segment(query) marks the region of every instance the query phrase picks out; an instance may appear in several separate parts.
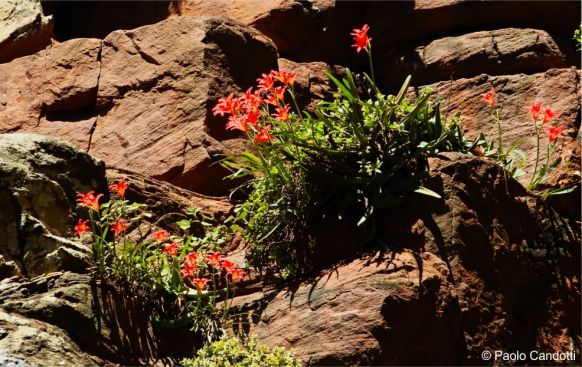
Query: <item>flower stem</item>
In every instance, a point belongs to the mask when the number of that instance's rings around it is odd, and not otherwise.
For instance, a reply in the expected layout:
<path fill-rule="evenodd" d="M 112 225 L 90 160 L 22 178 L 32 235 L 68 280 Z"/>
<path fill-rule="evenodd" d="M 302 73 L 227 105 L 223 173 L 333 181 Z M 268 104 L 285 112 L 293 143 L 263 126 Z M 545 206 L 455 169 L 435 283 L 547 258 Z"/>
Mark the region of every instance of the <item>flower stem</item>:
<path fill-rule="evenodd" d="M 495 108 L 495 113 L 494 117 L 498 128 L 498 154 L 500 159 L 503 159 L 503 154 L 504 156 L 503 150 L 503 146 L 502 135 L 503 135 L 501 126 L 500 122 L 499 113 L 497 108 Z"/>
<path fill-rule="evenodd" d="M 533 173 L 529 183 L 528 182 L 527 189 L 530 190 L 536 189 L 535 188 L 537 184 L 536 181 L 537 172 L 539 163 L 540 145 L 540 131 L 541 127 L 538 127 L 538 126 L 536 121 L 534 121 L 536 136 L 537 143 L 536 146 L 536 156 Z"/>
<path fill-rule="evenodd" d="M 376 84 L 372 59 L 372 47 L 370 43 L 368 43 L 368 48 L 367 46 L 366 51 L 368 55 L 371 78 L 374 84 Z"/>

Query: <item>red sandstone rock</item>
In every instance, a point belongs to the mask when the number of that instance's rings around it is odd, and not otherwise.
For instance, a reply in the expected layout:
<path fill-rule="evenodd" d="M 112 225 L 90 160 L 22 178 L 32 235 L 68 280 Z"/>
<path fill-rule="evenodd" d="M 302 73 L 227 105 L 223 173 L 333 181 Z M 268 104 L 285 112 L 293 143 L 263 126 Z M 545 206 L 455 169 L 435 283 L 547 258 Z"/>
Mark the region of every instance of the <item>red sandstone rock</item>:
<path fill-rule="evenodd" d="M 567 48 L 544 31 L 532 29 L 507 28 L 498 30 L 474 32 L 458 36 L 439 38 L 427 44 L 422 44 L 412 49 L 393 49 L 386 56 L 379 69 L 379 73 L 384 81 L 394 87 L 409 74 L 413 75 L 416 84 L 422 84 L 445 80 L 476 76 L 484 73 L 491 75 L 505 75 L 515 73 L 525 73 L 542 72 L 548 69 L 573 65 L 565 52 Z"/>
<path fill-rule="evenodd" d="M 90 152 L 106 161 L 108 165 L 133 171 L 174 183 L 188 189 L 207 194 L 222 194 L 234 183 L 223 180 L 226 170 L 216 163 L 218 155 L 227 152 L 226 146 L 218 140 L 232 139 L 238 135 L 225 132 L 225 118 L 213 117 L 210 111 L 218 99 L 234 91 L 239 91 L 256 84 L 256 79 L 260 74 L 276 67 L 276 51 L 270 41 L 252 29 L 231 21 L 208 18 L 178 17 L 131 31 L 117 31 L 108 36 L 103 42 L 98 98 L 99 119 L 92 138 Z"/>

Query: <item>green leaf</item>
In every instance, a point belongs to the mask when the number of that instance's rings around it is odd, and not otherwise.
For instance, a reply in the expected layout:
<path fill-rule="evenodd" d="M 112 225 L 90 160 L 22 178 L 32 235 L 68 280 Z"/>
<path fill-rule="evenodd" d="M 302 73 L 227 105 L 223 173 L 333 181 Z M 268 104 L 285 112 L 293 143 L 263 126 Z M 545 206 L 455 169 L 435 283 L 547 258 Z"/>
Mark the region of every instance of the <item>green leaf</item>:
<path fill-rule="evenodd" d="M 187 231 L 190 227 L 191 229 L 191 220 L 183 219 L 175 223 L 184 231 Z"/>
<path fill-rule="evenodd" d="M 424 195 L 432 197 L 439 199 L 441 199 L 441 196 L 437 193 L 425 187 L 421 186 L 420 186 L 413 191 L 415 192 Z"/>

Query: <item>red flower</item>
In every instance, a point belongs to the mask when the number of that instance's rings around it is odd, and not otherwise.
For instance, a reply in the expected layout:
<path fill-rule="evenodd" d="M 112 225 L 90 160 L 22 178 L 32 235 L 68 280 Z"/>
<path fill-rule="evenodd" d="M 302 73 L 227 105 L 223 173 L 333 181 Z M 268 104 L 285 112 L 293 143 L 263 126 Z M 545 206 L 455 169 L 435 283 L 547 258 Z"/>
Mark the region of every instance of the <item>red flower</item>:
<path fill-rule="evenodd" d="M 288 119 L 289 106 L 287 105 L 283 108 L 276 108 L 276 112 L 278 113 L 271 115 L 274 117 L 282 121 L 287 121 Z"/>
<path fill-rule="evenodd" d="M 296 75 L 295 73 L 288 73 L 283 70 L 279 70 L 281 71 L 273 71 L 271 72 L 272 76 L 281 82 L 287 85 L 291 86 L 295 83 L 294 82 Z"/>
<path fill-rule="evenodd" d="M 185 256 L 184 263 L 192 265 L 197 265 L 198 254 L 195 252 L 191 252 Z"/>
<path fill-rule="evenodd" d="M 75 236 L 79 235 L 84 233 L 91 232 L 91 228 L 87 225 L 88 221 L 89 220 L 85 220 L 79 219 L 75 227 L 73 234 Z"/>
<path fill-rule="evenodd" d="M 115 192 L 116 192 L 119 197 L 123 198 L 125 197 L 125 193 L 128 186 L 128 185 L 127 181 L 123 178 L 122 178 L 115 184 L 113 184 L 109 186 L 110 191 Z"/>
<path fill-rule="evenodd" d="M 246 274 L 246 273 L 243 269 L 237 268 L 233 268 L 226 273 L 229 275 L 230 275 L 233 282 L 237 282 L 243 279 Z"/>
<path fill-rule="evenodd" d="M 163 230 L 159 230 L 151 234 L 151 238 L 159 242 L 164 242 L 168 240 L 170 236 L 170 234 L 168 231 L 161 229 Z"/>
<path fill-rule="evenodd" d="M 284 102 L 284 94 L 286 90 L 286 87 L 281 87 L 281 86 L 275 88 L 275 94 L 278 101 Z"/>
<path fill-rule="evenodd" d="M 532 114 L 532 117 L 534 121 L 537 121 L 538 118 L 541 110 L 542 104 L 540 103 L 535 104 L 535 103 L 531 106 L 530 110 Z"/>
<path fill-rule="evenodd" d="M 184 278 L 190 277 L 194 277 L 196 275 L 197 267 L 198 266 L 189 263 L 185 263 L 182 265 L 182 269 L 180 271 L 180 275 Z"/>
<path fill-rule="evenodd" d="M 100 206 L 98 201 L 103 195 L 104 194 L 100 194 L 96 196 L 95 197 L 94 191 L 91 191 L 86 194 L 77 193 L 77 202 L 81 206 L 89 208 L 95 211 L 99 211 Z"/>
<path fill-rule="evenodd" d="M 111 223 L 111 228 L 113 231 L 116 238 L 120 233 L 124 232 L 127 228 L 127 226 L 124 219 L 119 219 L 118 221 L 112 224 Z"/>
<path fill-rule="evenodd" d="M 202 278 L 196 278 L 192 280 L 192 282 L 196 287 L 198 291 L 201 291 L 205 289 L 207 282 L 208 284 L 208 279 Z"/>
<path fill-rule="evenodd" d="M 544 111 L 544 115 L 542 123 L 543 126 L 545 124 L 555 117 L 557 112 L 552 110 L 548 108 L 547 107 Z"/>
<path fill-rule="evenodd" d="M 237 129 L 242 131 L 246 133 L 249 129 L 246 116 L 242 115 L 232 115 L 234 116 L 230 116 L 228 121 L 226 125 L 226 129 L 229 130 L 233 130 Z"/>
<path fill-rule="evenodd" d="M 241 106 L 240 99 L 236 97 L 235 98 L 232 92 L 228 97 L 224 98 L 220 98 L 218 102 L 215 106 L 212 111 L 214 116 L 219 115 L 223 116 L 226 114 L 234 115 L 241 110 Z"/>
<path fill-rule="evenodd" d="M 495 107 L 495 92 L 493 88 L 491 88 L 491 89 L 488 93 L 484 94 L 482 94 L 483 100 L 492 107 Z"/>
<path fill-rule="evenodd" d="M 546 131 L 548 134 L 548 138 L 550 143 L 554 142 L 561 134 L 563 130 L 563 128 L 559 126 L 550 126 Z"/>
<path fill-rule="evenodd" d="M 227 259 L 223 259 L 221 263 L 221 267 L 226 271 L 228 272 L 229 271 L 235 267 L 235 263 Z"/>
<path fill-rule="evenodd" d="M 178 246 L 179 244 L 175 242 L 170 243 L 172 244 L 167 244 L 163 246 L 163 252 L 167 254 L 172 256 L 176 256 L 178 251 Z"/>
<path fill-rule="evenodd" d="M 246 118 L 246 122 L 251 125 L 256 127 L 257 126 L 260 113 L 261 112 L 257 109 L 252 111 L 247 111 Z"/>
<path fill-rule="evenodd" d="M 266 102 L 274 106 L 278 106 L 279 104 L 277 97 L 275 94 L 269 94 L 267 97 Z"/>
<path fill-rule="evenodd" d="M 271 125 L 267 125 L 259 130 L 259 131 L 255 137 L 255 143 L 266 143 L 275 139 L 275 137 L 270 133 Z"/>
<path fill-rule="evenodd" d="M 208 264 L 216 268 L 218 268 L 220 264 L 222 256 L 222 255 L 216 252 L 206 255 L 205 259 Z"/>
<path fill-rule="evenodd" d="M 362 49 L 367 49 L 372 38 L 369 38 L 367 34 L 369 28 L 370 27 L 366 24 L 365 23 L 361 29 L 353 29 L 353 32 L 350 34 L 355 37 L 354 38 L 355 43 L 351 46 L 355 48 L 356 46 L 358 54 Z"/>
<path fill-rule="evenodd" d="M 274 87 L 274 83 L 275 81 L 273 78 L 273 74 L 272 76 L 273 71 L 268 75 L 263 73 L 261 78 L 256 79 L 259 83 L 259 87 L 264 90 L 267 91 L 273 91 Z"/>

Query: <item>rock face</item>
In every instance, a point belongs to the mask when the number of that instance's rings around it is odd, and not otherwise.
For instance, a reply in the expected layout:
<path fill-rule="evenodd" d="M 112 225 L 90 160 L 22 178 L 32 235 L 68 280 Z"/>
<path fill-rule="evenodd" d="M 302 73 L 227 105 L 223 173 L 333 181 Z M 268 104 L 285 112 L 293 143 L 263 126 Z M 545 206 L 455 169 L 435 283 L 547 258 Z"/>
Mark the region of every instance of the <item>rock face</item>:
<path fill-rule="evenodd" d="M 50 38 L 53 26 L 52 17 L 43 15 L 43 11 L 39 0 L 8 0 L 0 2 L 0 23 L 2 26 L 0 29 L 0 63 L 6 62 L 18 57 L 34 53 L 44 48 L 50 44 Z"/>
<path fill-rule="evenodd" d="M 2 209 L 0 213 L 0 278 L 14 275 L 33 276 L 46 272 L 61 270 L 85 272 L 88 265 L 89 249 L 60 237 L 68 235 L 73 225 L 73 216 L 76 211 L 76 193 L 96 189 L 105 193 L 104 165 L 87 154 L 78 150 L 71 144 L 51 138 L 33 135 L 17 134 L 0 135 L 0 202 Z"/>
<path fill-rule="evenodd" d="M 238 297 L 234 302 L 243 310 L 252 310 L 250 330 L 269 343 L 293 347 L 307 365 L 451 365 L 484 363 L 480 356 L 483 350 L 511 350 L 580 351 L 580 317 L 580 271 L 576 264 L 580 255 L 579 238 L 574 225 L 570 227 L 555 222 L 557 218 L 539 201 L 529 196 L 519 184 L 511 180 L 506 183 L 499 167 L 483 160 L 454 154 L 431 160 L 432 179 L 427 186 L 442 195 L 443 200 L 422 198 L 385 213 L 386 225 L 380 230 L 391 250 L 384 253 L 368 253 L 355 260 L 347 261 L 289 288 Z"/>
<path fill-rule="evenodd" d="M 541 30 L 508 28 L 499 30 L 475 32 L 458 36 L 441 38 L 410 50 L 399 50 L 393 49 L 385 56 L 388 60 L 382 62 L 385 82 L 398 82 L 411 73 L 414 77 L 415 84 L 424 84 L 442 80 L 455 79 L 482 74 L 497 75 L 520 73 L 531 73 L 559 67 L 569 66 L 568 59 L 569 44 L 560 46 L 547 32 Z M 399 56 L 390 58 L 390 54 Z"/>
<path fill-rule="evenodd" d="M 266 38 L 239 24 L 224 20 L 201 18 L 179 17 L 135 30 L 114 32 L 103 41 L 101 74 L 98 95 L 99 118 L 92 139 L 90 152 L 106 161 L 109 165 L 143 173 L 201 193 L 221 194 L 230 183 L 223 180 L 226 170 L 216 163 L 216 155 L 229 149 L 218 140 L 236 136 L 225 132 L 223 119 L 212 117 L 210 110 L 217 99 L 238 88 L 245 89 L 254 84 L 260 73 L 276 68 L 276 51 Z"/>
<path fill-rule="evenodd" d="M 110 166 L 127 169 L 170 182 L 204 194 L 221 195 L 236 183 L 222 179 L 228 171 L 215 163 L 219 154 L 242 148 L 236 134 L 224 131 L 225 119 L 212 116 L 211 109 L 217 100 L 230 92 L 239 91 L 255 84 L 257 76 L 277 67 L 277 52 L 269 40 L 252 29 L 231 21 L 206 18 L 179 17 L 131 31 L 116 31 L 102 41 L 94 39 L 76 39 L 59 44 L 35 54 L 0 66 L 0 76 L 6 81 L 4 90 L 0 95 L 0 132 L 33 132 L 63 137 L 103 159 Z"/>

